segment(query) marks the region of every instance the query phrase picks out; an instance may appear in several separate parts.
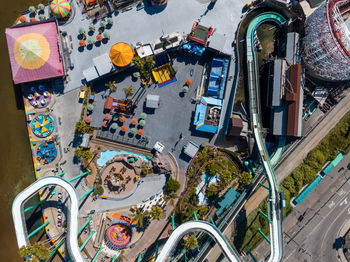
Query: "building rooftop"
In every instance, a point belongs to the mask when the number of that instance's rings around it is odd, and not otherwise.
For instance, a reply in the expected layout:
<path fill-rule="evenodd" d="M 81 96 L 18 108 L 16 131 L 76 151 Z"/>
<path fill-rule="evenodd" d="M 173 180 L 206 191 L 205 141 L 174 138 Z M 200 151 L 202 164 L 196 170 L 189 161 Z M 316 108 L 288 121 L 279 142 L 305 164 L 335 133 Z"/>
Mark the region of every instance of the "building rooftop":
<path fill-rule="evenodd" d="M 207 97 L 202 97 L 200 102 L 196 107 L 195 117 L 194 122 L 195 127 L 196 125 L 196 130 L 211 133 L 217 133 L 219 130 L 219 125 L 221 117 L 221 112 L 223 104 L 223 100 Z"/>

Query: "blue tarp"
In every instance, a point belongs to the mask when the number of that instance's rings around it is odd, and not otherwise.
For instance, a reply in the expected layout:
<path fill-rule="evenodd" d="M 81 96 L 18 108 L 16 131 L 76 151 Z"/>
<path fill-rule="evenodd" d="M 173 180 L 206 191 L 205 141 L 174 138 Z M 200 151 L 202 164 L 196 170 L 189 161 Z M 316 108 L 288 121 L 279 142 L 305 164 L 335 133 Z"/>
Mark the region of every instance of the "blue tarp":
<path fill-rule="evenodd" d="M 229 60 L 227 59 L 222 59 L 214 58 L 212 62 L 210 75 L 209 79 L 209 83 L 208 87 L 207 96 L 211 96 L 219 99 L 223 99 L 224 97 L 224 93 L 226 82 Z"/>
<path fill-rule="evenodd" d="M 218 217 L 230 206 L 235 203 L 240 196 L 240 193 L 239 193 L 232 188 L 224 195 L 224 196 L 220 202 L 219 200 L 219 204 L 220 208 L 216 213 L 216 214 Z"/>

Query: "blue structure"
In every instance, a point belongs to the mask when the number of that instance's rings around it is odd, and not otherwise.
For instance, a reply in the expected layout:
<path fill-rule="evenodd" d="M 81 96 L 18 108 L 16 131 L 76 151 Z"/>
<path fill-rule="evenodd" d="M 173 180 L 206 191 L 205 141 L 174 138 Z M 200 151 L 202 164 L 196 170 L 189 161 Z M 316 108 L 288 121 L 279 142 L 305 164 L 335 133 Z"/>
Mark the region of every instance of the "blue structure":
<path fill-rule="evenodd" d="M 209 84 L 208 88 L 207 95 L 215 98 L 222 99 L 224 98 L 224 94 L 229 63 L 229 59 L 222 59 L 214 58 L 212 62 L 210 75 L 209 78 Z"/>
<path fill-rule="evenodd" d="M 209 97 L 201 97 L 201 101 L 196 107 L 194 122 L 195 127 L 196 125 L 196 130 L 211 133 L 218 133 L 220 124 L 222 107 L 223 107 L 223 100 L 221 100 Z"/>
<path fill-rule="evenodd" d="M 339 164 L 339 162 L 343 159 L 344 155 L 342 153 L 338 153 L 338 154 L 335 159 L 328 164 L 321 172 L 322 177 L 323 176 L 327 175 L 333 170 L 335 166 Z"/>
<path fill-rule="evenodd" d="M 182 47 L 184 50 L 190 53 L 194 54 L 198 56 L 202 56 L 203 52 L 204 54 L 205 49 L 206 48 L 194 42 L 189 42 L 185 44 Z"/>
<path fill-rule="evenodd" d="M 299 204 L 310 194 L 323 179 L 321 176 L 317 176 L 316 179 L 307 186 L 302 191 L 293 201 L 294 204 Z"/>
<path fill-rule="evenodd" d="M 240 196 L 240 193 L 239 193 L 232 188 L 224 195 L 224 196 L 222 200 L 218 203 L 220 207 L 220 208 L 216 213 L 217 216 L 219 217 L 227 208 L 235 203 Z"/>

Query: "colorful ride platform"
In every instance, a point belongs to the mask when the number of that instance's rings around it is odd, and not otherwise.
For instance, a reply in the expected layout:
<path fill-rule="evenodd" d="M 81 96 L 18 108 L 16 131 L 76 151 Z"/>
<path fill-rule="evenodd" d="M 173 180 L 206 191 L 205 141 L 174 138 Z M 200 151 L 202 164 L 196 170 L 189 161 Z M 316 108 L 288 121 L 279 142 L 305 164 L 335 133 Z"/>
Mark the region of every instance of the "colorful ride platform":
<path fill-rule="evenodd" d="M 152 70 L 152 73 L 155 80 L 158 84 L 159 89 L 160 88 L 169 84 L 177 81 L 175 74 L 175 72 L 170 63 L 163 65 Z"/>
<path fill-rule="evenodd" d="M 130 224 L 125 221 L 121 220 L 117 220 L 117 221 L 113 223 L 107 228 L 105 236 L 105 242 L 108 247 L 114 250 L 116 250 L 124 248 L 131 242 L 133 234 L 133 230 Z"/>
<path fill-rule="evenodd" d="M 31 124 L 31 128 L 33 133 L 38 137 L 43 138 L 47 137 L 52 134 L 53 131 L 55 126 L 54 121 L 52 117 L 48 115 L 39 115 L 35 117 Z"/>
<path fill-rule="evenodd" d="M 57 157 L 57 149 L 53 142 L 42 142 L 37 148 L 37 160 L 43 163 L 44 164 L 48 164 L 54 161 Z"/>
<path fill-rule="evenodd" d="M 40 84 L 37 86 L 32 86 L 32 87 L 28 89 L 24 88 L 23 90 L 24 96 L 34 108 L 43 108 L 47 106 L 50 102 L 52 100 L 52 96 L 48 87 Z"/>

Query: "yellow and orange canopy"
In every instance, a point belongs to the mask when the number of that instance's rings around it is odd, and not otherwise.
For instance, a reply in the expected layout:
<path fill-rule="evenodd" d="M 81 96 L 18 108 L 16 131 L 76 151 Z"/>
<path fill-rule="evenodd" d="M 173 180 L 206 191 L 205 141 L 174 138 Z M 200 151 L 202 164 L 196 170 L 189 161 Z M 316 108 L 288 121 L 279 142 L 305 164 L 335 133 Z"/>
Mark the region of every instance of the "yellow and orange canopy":
<path fill-rule="evenodd" d="M 122 42 L 119 42 L 112 46 L 112 47 L 109 54 L 111 60 L 113 64 L 119 67 L 124 67 L 130 64 L 134 56 L 134 52 L 130 45 L 127 44 Z"/>

